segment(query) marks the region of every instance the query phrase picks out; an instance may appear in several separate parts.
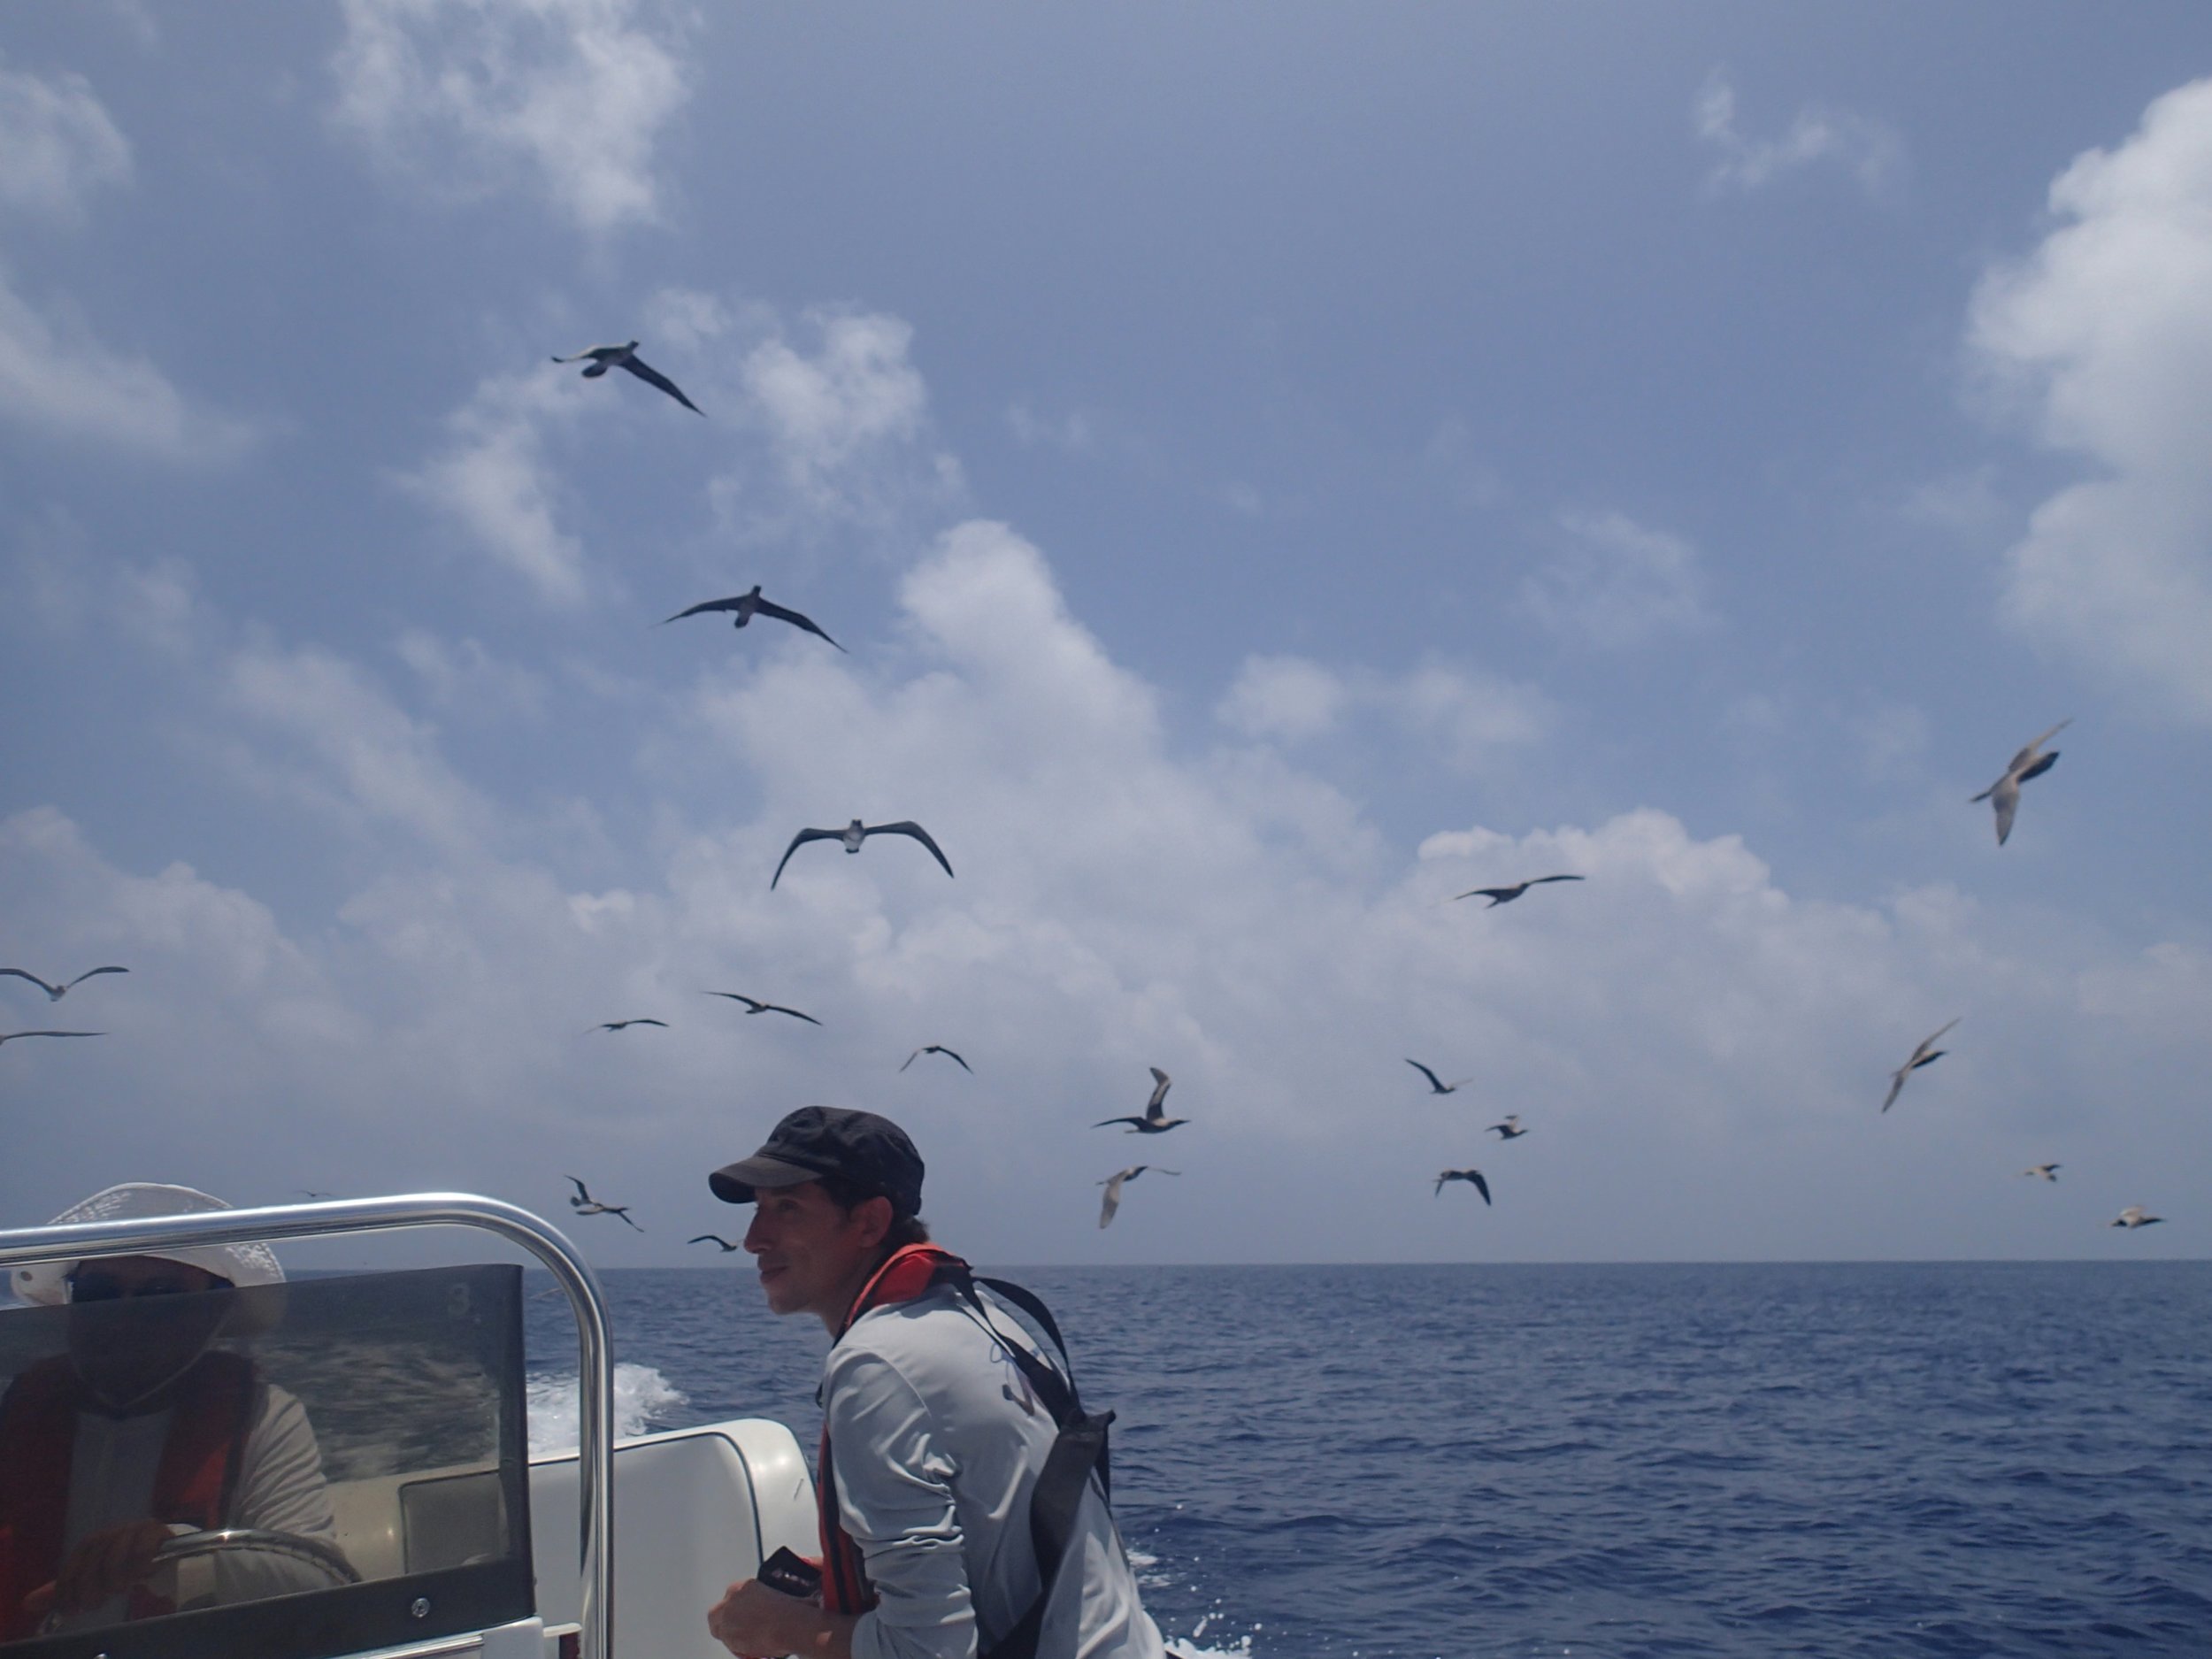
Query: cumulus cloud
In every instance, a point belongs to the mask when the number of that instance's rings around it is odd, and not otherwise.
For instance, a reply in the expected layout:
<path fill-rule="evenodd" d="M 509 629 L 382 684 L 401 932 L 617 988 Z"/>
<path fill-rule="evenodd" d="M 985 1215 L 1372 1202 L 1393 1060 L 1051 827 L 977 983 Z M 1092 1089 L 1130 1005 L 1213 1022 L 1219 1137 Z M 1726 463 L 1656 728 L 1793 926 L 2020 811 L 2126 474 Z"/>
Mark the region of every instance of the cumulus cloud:
<path fill-rule="evenodd" d="M 1698 136 L 1717 157 L 1707 178 L 1708 188 L 1753 192 L 1799 170 L 1827 163 L 1846 171 L 1870 196 L 1881 194 L 1901 178 L 1906 159 L 1903 141 L 1888 126 L 1866 116 L 1809 105 L 1800 110 L 1780 138 L 1747 138 L 1737 128 L 1736 92 L 1725 72 L 1717 68 L 1709 74 L 1694 104 L 1694 123 Z"/>
<path fill-rule="evenodd" d="M 1694 546 L 1676 534 L 1643 526 L 1620 512 L 1565 511 L 1556 518 L 1561 537 L 1550 557 L 1522 580 L 1518 594 L 1518 609 L 1555 633 L 1601 649 L 1635 646 L 1663 635 L 1697 632 L 1715 626 L 1717 619 L 1704 603 L 1704 582 Z"/>
<path fill-rule="evenodd" d="M 2154 101 L 2126 142 L 2081 155 L 2051 185 L 2048 207 L 2056 225 L 2025 257 L 1988 273 L 1971 302 L 1968 341 L 1981 366 L 2024 408 L 2045 444 L 2081 457 L 2093 474 L 2043 501 L 2007 556 L 2002 616 L 2025 636 L 2200 725 L 2212 721 L 2212 80 L 2195 81 Z"/>
<path fill-rule="evenodd" d="M 660 135 L 690 96 L 690 83 L 680 57 L 684 30 L 680 15 L 622 0 L 345 0 L 345 36 L 332 64 L 339 87 L 334 121 L 364 146 L 374 164 L 414 191 L 466 199 L 527 179 L 558 212 L 593 234 L 659 219 L 664 201 L 652 166 Z"/>
<path fill-rule="evenodd" d="M 0 58 L 0 204 L 73 224 L 84 217 L 86 198 L 98 188 L 126 184 L 133 175 L 131 146 L 82 75 L 68 72 L 47 76 L 10 69 Z"/>
<path fill-rule="evenodd" d="M 1361 669 L 1342 672 L 1297 656 L 1249 656 L 1214 710 L 1218 720 L 1244 737 L 1294 743 L 1333 733 L 1356 716 L 1381 717 L 1432 744 L 1454 767 L 1471 771 L 1500 751 L 1528 745 L 1545 736 L 1555 724 L 1555 710 L 1540 691 L 1486 673 L 1432 660 L 1399 677 Z"/>

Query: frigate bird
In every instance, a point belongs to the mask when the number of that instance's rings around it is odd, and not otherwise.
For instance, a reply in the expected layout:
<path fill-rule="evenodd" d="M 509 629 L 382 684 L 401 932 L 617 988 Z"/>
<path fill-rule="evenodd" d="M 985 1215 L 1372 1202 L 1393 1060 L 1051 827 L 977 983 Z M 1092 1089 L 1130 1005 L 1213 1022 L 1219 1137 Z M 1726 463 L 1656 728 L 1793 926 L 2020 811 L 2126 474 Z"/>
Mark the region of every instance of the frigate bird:
<path fill-rule="evenodd" d="M 694 412 L 704 415 L 672 381 L 635 355 L 639 342 L 634 340 L 620 345 L 595 346 L 568 357 L 554 357 L 551 360 L 559 365 L 591 359 L 591 365 L 581 371 L 584 378 L 603 378 L 611 368 L 620 367 L 661 390 Z"/>
<path fill-rule="evenodd" d="M 763 599 L 761 585 L 757 583 L 747 593 L 731 597 L 700 603 L 664 619 L 658 626 L 704 612 L 733 611 L 733 627 L 744 628 L 756 614 L 780 620 L 822 638 L 841 651 L 847 649 L 804 614 Z"/>
<path fill-rule="evenodd" d="M 1438 1094 L 1449 1094 L 1473 1079 L 1463 1078 L 1449 1084 L 1443 1083 L 1432 1069 L 1419 1062 L 1408 1058 L 1405 1063 L 1422 1073 L 1430 1084 L 1432 1093 Z"/>
<path fill-rule="evenodd" d="M 2062 1166 L 2057 1163 L 2048 1163 L 2033 1166 L 2020 1172 L 2024 1178 L 2039 1178 L 2047 1182 L 2055 1182 L 2057 1178 L 2055 1171 Z"/>
<path fill-rule="evenodd" d="M 1471 1184 L 1479 1191 L 1486 1205 L 1491 1205 L 1492 1200 L 1489 1187 L 1481 1170 L 1470 1168 L 1466 1169 L 1449 1169 L 1440 1171 L 1437 1177 L 1432 1195 L 1440 1194 L 1442 1185 L 1455 1180 L 1465 1181 Z"/>
<path fill-rule="evenodd" d="M 742 1248 L 741 1245 L 730 1242 L 718 1234 L 710 1233 L 703 1235 L 697 1235 L 688 1240 L 687 1243 L 711 1242 L 718 1246 L 722 1253 L 734 1253 Z"/>
<path fill-rule="evenodd" d="M 941 849 L 923 827 L 911 820 L 866 826 L 856 817 L 843 831 L 812 827 L 803 828 L 792 840 L 771 879 L 772 891 L 791 856 L 801 846 L 813 841 L 830 840 L 841 841 L 848 854 L 858 854 L 866 837 L 885 833 L 906 835 L 925 845 L 950 878 L 954 872 Z"/>
<path fill-rule="evenodd" d="M 2070 718 L 2062 721 L 2018 751 L 2008 764 L 2002 776 L 1988 788 L 1970 799 L 1970 804 L 1989 800 L 1994 809 L 1997 841 L 2001 847 L 2008 837 L 2018 809 L 2021 784 L 2048 771 L 2059 757 L 2059 750 L 2042 755 L 2042 745 L 2072 722 Z"/>
<path fill-rule="evenodd" d="M 645 1230 L 630 1217 L 628 1207 L 608 1205 L 593 1200 L 581 1179 L 566 1175 L 578 1190 L 567 1202 L 579 1216 L 615 1215 L 639 1232 Z"/>
<path fill-rule="evenodd" d="M 795 1009 L 764 1002 L 741 994 L 724 992 L 709 992 L 705 994 L 740 1002 L 746 1004 L 746 1011 L 749 1016 L 769 1012 L 782 1014 L 819 1025 L 823 1023 L 813 1017 Z"/>
<path fill-rule="evenodd" d="M 1455 895 L 1455 901 L 1471 896 L 1487 896 L 1492 903 L 1485 908 L 1494 908 L 1519 898 L 1532 886 L 1562 881 L 1579 881 L 1585 879 L 1584 876 L 1574 874 L 1559 874 L 1528 879 L 1509 887 L 1475 889 Z"/>
<path fill-rule="evenodd" d="M 667 1029 L 665 1022 L 655 1018 L 638 1018 L 603 1022 L 590 1029 L 599 1031 L 618 1032 L 634 1025 L 649 1025 Z"/>
<path fill-rule="evenodd" d="M 29 1030 L 20 1032 L 0 1033 L 0 1045 L 23 1038 L 40 1037 L 65 1038 L 70 1037 L 96 1037 L 105 1033 L 67 1030 Z"/>
<path fill-rule="evenodd" d="M 75 986 L 96 975 L 128 973 L 129 969 L 118 965 L 105 965 L 88 971 L 66 982 L 57 983 L 50 982 L 29 972 L 15 967 L 0 968 L 0 977 L 12 976 L 26 979 L 45 992 L 50 1002 L 58 1002 Z"/>
<path fill-rule="evenodd" d="M 972 1069 L 959 1054 L 945 1046 L 933 1043 L 918 1048 L 911 1053 L 899 1069 L 902 1072 L 913 1064 L 914 1060 L 925 1054 L 939 1054 L 953 1059 L 972 1075 Z"/>
<path fill-rule="evenodd" d="M 1509 1114 L 1502 1122 L 1489 1125 L 1486 1133 L 1496 1133 L 1503 1142 L 1523 1135 L 1529 1132 L 1521 1126 L 1518 1114 Z"/>
<path fill-rule="evenodd" d="M 1934 1043 L 1960 1021 L 1955 1018 L 1919 1044 L 1905 1064 L 1892 1073 L 1891 1086 L 1881 1110 L 1886 1113 L 1897 1099 L 1911 1071 L 1932 1063 L 1946 1052 L 1933 1048 Z"/>
<path fill-rule="evenodd" d="M 2132 1230 L 2162 1222 L 2163 1218 L 2147 1213 L 2141 1206 L 2131 1205 L 2124 1209 L 2118 1217 L 2108 1225 Z"/>
<path fill-rule="evenodd" d="M 1164 1113 L 1164 1102 L 1172 1082 L 1167 1073 L 1156 1066 L 1149 1069 L 1156 1084 L 1143 1115 L 1119 1117 L 1100 1121 L 1092 1126 L 1107 1126 L 1115 1123 L 1133 1125 L 1129 1132 L 1146 1134 L 1161 1133 L 1191 1120 L 1186 1118 L 1167 1117 Z"/>
<path fill-rule="evenodd" d="M 1151 1170 L 1164 1175 L 1179 1176 L 1179 1172 L 1160 1166 L 1135 1165 L 1123 1170 L 1098 1183 L 1105 1188 L 1098 1226 L 1102 1230 L 1112 1221 L 1118 1210 L 1124 1184 Z"/>

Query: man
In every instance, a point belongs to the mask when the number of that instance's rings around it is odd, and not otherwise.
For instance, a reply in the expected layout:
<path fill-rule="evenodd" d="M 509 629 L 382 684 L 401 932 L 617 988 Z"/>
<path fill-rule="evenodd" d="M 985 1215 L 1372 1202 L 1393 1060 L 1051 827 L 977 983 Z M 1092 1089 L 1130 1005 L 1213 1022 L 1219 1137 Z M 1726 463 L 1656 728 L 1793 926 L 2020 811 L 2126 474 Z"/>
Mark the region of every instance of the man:
<path fill-rule="evenodd" d="M 243 1244 L 38 1264 L 16 1270 L 13 1288 L 24 1302 L 71 1307 L 65 1350 L 24 1368 L 0 1399 L 0 1641 L 157 1615 L 188 1602 L 242 1601 L 325 1586 L 332 1580 L 311 1563 L 238 1548 L 173 1566 L 157 1568 L 155 1552 L 179 1534 L 230 1525 L 286 1532 L 334 1545 L 334 1523 L 314 1433 L 297 1399 L 264 1379 L 250 1358 L 214 1345 L 219 1336 L 241 1334 L 271 1311 L 266 1292 L 247 1299 L 206 1293 L 281 1284 L 285 1275 L 266 1245 Z M 228 1209 L 223 1202 L 188 1187 L 134 1182 L 106 1189 L 57 1217 L 54 1225 Z"/>
<path fill-rule="evenodd" d="M 735 1655 L 918 1659 L 1035 1654 L 1041 1659 L 1164 1659 L 1161 1636 L 1142 1606 L 1101 1480 L 1105 1418 L 1083 1417 L 1071 1383 L 1041 1335 L 1018 1318 L 1011 1298 L 979 1288 L 961 1261 L 932 1245 L 919 1215 L 924 1163 L 897 1125 L 867 1112 L 809 1106 L 784 1118 L 758 1154 L 715 1171 L 709 1185 L 722 1201 L 757 1207 L 745 1237 L 772 1312 L 819 1317 L 833 1339 L 824 1369 L 825 1435 L 819 1486 L 825 1561 L 822 1606 L 750 1580 L 733 1586 L 709 1615 L 709 1631 Z M 1043 1561 L 1033 1527 L 1058 1554 Z"/>

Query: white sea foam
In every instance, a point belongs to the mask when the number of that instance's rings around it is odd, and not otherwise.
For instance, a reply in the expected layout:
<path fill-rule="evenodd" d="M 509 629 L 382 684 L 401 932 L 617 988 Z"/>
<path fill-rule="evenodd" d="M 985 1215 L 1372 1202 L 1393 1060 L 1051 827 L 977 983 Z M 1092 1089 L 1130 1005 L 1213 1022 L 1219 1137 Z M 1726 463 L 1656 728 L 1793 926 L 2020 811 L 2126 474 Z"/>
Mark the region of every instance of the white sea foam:
<path fill-rule="evenodd" d="M 578 1381 L 576 1373 L 541 1373 L 528 1378 L 526 1397 L 530 1452 L 534 1455 L 572 1450 L 579 1444 Z M 652 1366 L 621 1361 L 614 1370 L 614 1430 L 618 1438 L 644 1433 L 688 1404 L 687 1397 Z"/>

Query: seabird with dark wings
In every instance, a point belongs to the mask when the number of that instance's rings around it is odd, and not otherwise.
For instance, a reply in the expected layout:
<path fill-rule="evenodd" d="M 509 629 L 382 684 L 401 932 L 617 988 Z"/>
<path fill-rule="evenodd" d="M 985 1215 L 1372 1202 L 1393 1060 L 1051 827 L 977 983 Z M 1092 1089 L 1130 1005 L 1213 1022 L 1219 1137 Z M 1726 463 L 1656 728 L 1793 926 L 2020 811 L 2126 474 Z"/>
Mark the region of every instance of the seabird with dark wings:
<path fill-rule="evenodd" d="M 764 615 L 789 624 L 818 636 L 844 652 L 845 649 L 806 615 L 763 599 L 761 585 L 757 583 L 744 595 L 698 603 L 664 619 L 658 626 L 704 612 L 733 611 L 733 627 L 742 629 L 756 615 Z"/>
<path fill-rule="evenodd" d="M 2118 1217 L 2108 1225 L 2133 1230 L 2147 1225 L 2160 1224 L 2163 1218 L 2147 1213 L 2142 1206 L 2131 1205 L 2124 1209 Z"/>
<path fill-rule="evenodd" d="M 1440 1194 L 1442 1186 L 1452 1181 L 1464 1181 L 1473 1186 L 1481 1195 L 1486 1206 L 1492 1203 L 1490 1190 L 1482 1171 L 1477 1168 L 1450 1169 L 1440 1171 L 1436 1179 L 1432 1195 Z"/>
<path fill-rule="evenodd" d="M 1881 1109 L 1886 1113 L 1897 1099 L 1912 1071 L 1932 1063 L 1947 1051 L 1934 1048 L 1933 1045 L 1960 1021 L 1955 1018 L 1919 1044 L 1903 1066 L 1893 1072 L 1891 1087 Z"/>
<path fill-rule="evenodd" d="M 2004 845 L 2013 826 L 2020 799 L 2020 785 L 2049 771 L 2059 757 L 2059 751 L 2042 754 L 2042 745 L 2072 722 L 2070 718 L 2062 720 L 2018 751 L 2008 764 L 2002 776 L 1991 787 L 1972 798 L 1970 804 L 1989 800 L 1994 810 L 1998 845 Z"/>
<path fill-rule="evenodd" d="M 711 1242 L 718 1246 L 722 1253 L 733 1253 L 742 1248 L 741 1245 L 730 1242 L 718 1234 L 710 1233 L 705 1235 L 697 1235 L 688 1240 L 687 1243 Z"/>
<path fill-rule="evenodd" d="M 27 971 L 15 967 L 0 968 L 0 977 L 12 976 L 29 981 L 45 992 L 50 1002 L 58 1002 L 75 986 L 96 975 L 128 973 L 129 969 L 118 965 L 107 965 L 90 970 L 68 981 L 58 983 L 50 982 Z"/>
<path fill-rule="evenodd" d="M 1098 1183 L 1105 1188 L 1098 1225 L 1102 1230 L 1110 1224 L 1118 1210 L 1123 1185 L 1152 1169 L 1164 1175 L 1179 1176 L 1179 1172 L 1159 1166 L 1138 1165 L 1125 1169 Z"/>
<path fill-rule="evenodd" d="M 31 1030 L 20 1032 L 0 1033 L 0 1045 L 20 1039 L 36 1037 L 66 1038 L 71 1037 L 96 1037 L 105 1033 L 67 1030 Z"/>
<path fill-rule="evenodd" d="M 1166 1117 L 1163 1104 L 1172 1082 L 1168 1074 L 1156 1066 L 1149 1069 L 1156 1084 L 1143 1115 L 1114 1118 L 1101 1121 L 1092 1126 L 1106 1126 L 1115 1124 L 1132 1125 L 1129 1133 L 1149 1134 L 1164 1133 L 1172 1127 L 1189 1122 L 1187 1118 Z"/>
<path fill-rule="evenodd" d="M 603 1022 L 592 1029 L 598 1031 L 618 1032 L 634 1025 L 649 1025 L 667 1029 L 666 1023 L 656 1018 L 638 1018 Z"/>
<path fill-rule="evenodd" d="M 848 854 L 858 854 L 865 837 L 887 833 L 906 835 L 925 845 L 950 879 L 954 873 L 941 849 L 924 828 L 914 821 L 902 821 L 867 826 L 857 817 L 843 831 L 810 827 L 801 830 L 792 840 L 771 879 L 772 891 L 791 856 L 801 846 L 813 841 L 829 840 L 841 841 Z"/>
<path fill-rule="evenodd" d="M 1529 1132 L 1521 1126 L 1518 1114 L 1509 1114 L 1502 1122 L 1489 1125 L 1486 1132 L 1497 1133 L 1502 1142 L 1525 1134 Z"/>
<path fill-rule="evenodd" d="M 947 1047 L 933 1043 L 918 1048 L 911 1053 L 899 1069 L 902 1072 L 913 1064 L 916 1059 L 926 1054 L 941 1055 L 952 1059 L 972 1075 L 972 1069 L 962 1056 Z"/>
<path fill-rule="evenodd" d="M 628 1206 L 606 1205 L 593 1199 L 584 1183 L 578 1177 L 565 1176 L 576 1187 L 577 1193 L 567 1201 L 580 1217 L 605 1214 L 617 1216 L 640 1233 L 645 1230 L 630 1217 Z"/>
<path fill-rule="evenodd" d="M 1556 874 L 1549 876 L 1527 879 L 1509 887 L 1479 888 L 1455 895 L 1455 901 L 1471 896 L 1487 896 L 1492 902 L 1486 908 L 1494 908 L 1519 898 L 1533 886 L 1555 882 L 1584 880 L 1584 877 L 1578 874 Z"/>
<path fill-rule="evenodd" d="M 591 365 L 581 371 L 584 378 L 603 378 L 611 368 L 619 367 L 661 390 L 695 413 L 704 415 L 672 380 L 635 356 L 639 342 L 634 340 L 620 345 L 594 346 L 570 357 L 555 357 L 551 360 L 559 365 L 591 359 Z"/>
<path fill-rule="evenodd" d="M 1408 1058 L 1406 1063 L 1420 1072 L 1428 1081 L 1432 1093 L 1438 1094 L 1449 1094 L 1473 1079 L 1463 1078 L 1449 1084 L 1444 1083 L 1432 1069 L 1419 1062 Z"/>
<path fill-rule="evenodd" d="M 2056 1171 L 2062 1166 L 2057 1163 L 2048 1163 L 2033 1166 L 2020 1172 L 2024 1178 L 2039 1178 L 2047 1182 L 2056 1182 Z"/>
<path fill-rule="evenodd" d="M 740 994 L 723 992 L 709 992 L 705 994 L 740 1002 L 745 1004 L 748 1016 L 764 1013 L 779 1013 L 819 1025 L 823 1023 L 813 1017 L 795 1009 L 771 1003 Z"/>

